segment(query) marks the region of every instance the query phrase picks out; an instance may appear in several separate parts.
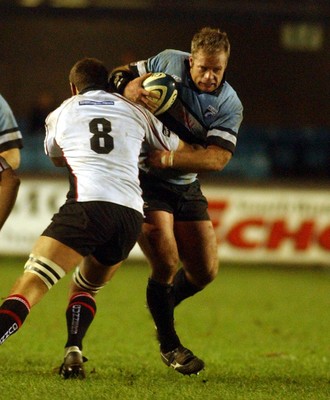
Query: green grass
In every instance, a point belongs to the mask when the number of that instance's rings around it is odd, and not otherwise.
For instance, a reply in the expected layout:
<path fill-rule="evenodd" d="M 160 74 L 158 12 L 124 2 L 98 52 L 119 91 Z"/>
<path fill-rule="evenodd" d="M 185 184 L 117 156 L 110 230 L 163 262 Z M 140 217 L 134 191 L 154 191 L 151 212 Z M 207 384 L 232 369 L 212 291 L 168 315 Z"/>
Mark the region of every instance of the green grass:
<path fill-rule="evenodd" d="M 69 277 L 64 278 L 32 311 L 21 330 L 7 341 L 0 349 L 0 399 L 17 400 L 61 400 L 65 399 L 92 400 L 106 399 L 127 400 L 167 400 L 173 398 L 184 400 L 204 399 L 209 400 L 303 400 L 308 399 L 319 400 L 330 399 L 330 271 L 325 269 L 295 269 L 274 267 L 234 266 L 222 266 L 218 277 L 207 289 L 180 305 L 176 311 L 177 330 L 184 344 L 206 361 L 206 369 L 198 376 L 186 377 L 165 366 L 160 360 L 152 322 L 145 305 L 145 286 L 149 271 L 144 263 L 127 262 L 108 285 L 97 297 L 98 310 L 95 320 L 84 341 L 84 354 L 90 359 L 86 365 L 87 379 L 83 381 L 64 381 L 55 373 L 62 360 L 66 333 L 64 314 L 67 302 L 67 288 Z M 15 279 L 21 272 L 25 260 L 1 257 L 0 262 L 0 296 L 5 297 Z"/>

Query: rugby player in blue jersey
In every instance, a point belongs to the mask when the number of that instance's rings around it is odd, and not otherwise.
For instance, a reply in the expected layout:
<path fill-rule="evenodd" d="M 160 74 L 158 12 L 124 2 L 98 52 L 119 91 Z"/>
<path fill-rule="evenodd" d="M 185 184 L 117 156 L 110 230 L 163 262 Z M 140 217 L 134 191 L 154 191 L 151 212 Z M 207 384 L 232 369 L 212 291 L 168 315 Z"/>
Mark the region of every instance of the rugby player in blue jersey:
<path fill-rule="evenodd" d="M 22 135 L 19 129 L 14 115 L 9 105 L 2 95 L 0 95 L 0 230 L 7 219 L 15 203 L 20 183 L 20 180 L 14 170 L 18 168 L 20 164 L 20 150 L 23 146 L 22 139 Z"/>
<path fill-rule="evenodd" d="M 227 33 L 206 26 L 193 36 L 191 44 L 191 53 L 168 49 L 146 60 L 139 61 L 115 68 L 109 76 L 110 89 L 122 93 L 126 97 L 153 110 L 153 102 L 148 91 L 141 85 L 150 72 L 164 72 L 174 77 L 178 87 L 178 98 L 169 111 L 159 116 L 164 124 L 179 135 L 185 141 L 203 148 L 198 157 L 191 157 L 190 153 L 155 151 L 148 156 L 148 163 L 152 170 L 141 170 L 140 178 L 145 204 L 144 208 L 145 218 L 139 244 L 150 264 L 152 270 L 147 287 L 147 304 L 155 323 L 160 347 L 161 358 L 165 364 L 186 375 L 196 374 L 204 368 L 204 362 L 181 343 L 174 326 L 174 308 L 182 301 L 200 291 L 216 277 L 218 271 L 217 240 L 208 212 L 208 203 L 201 190 L 196 173 L 208 171 L 221 171 L 231 159 L 236 147 L 238 131 L 243 117 L 243 107 L 237 94 L 227 81 L 225 75 L 230 54 L 230 45 Z"/>

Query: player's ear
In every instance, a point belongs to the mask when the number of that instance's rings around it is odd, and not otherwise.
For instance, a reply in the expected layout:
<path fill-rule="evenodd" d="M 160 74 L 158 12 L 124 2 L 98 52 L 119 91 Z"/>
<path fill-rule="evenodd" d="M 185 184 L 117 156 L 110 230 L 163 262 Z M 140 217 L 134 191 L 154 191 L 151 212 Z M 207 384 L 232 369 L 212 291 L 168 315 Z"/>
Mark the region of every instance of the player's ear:
<path fill-rule="evenodd" d="M 76 87 L 73 83 L 70 82 L 70 84 L 71 92 L 73 96 L 79 93 L 78 92 L 78 91 Z"/>

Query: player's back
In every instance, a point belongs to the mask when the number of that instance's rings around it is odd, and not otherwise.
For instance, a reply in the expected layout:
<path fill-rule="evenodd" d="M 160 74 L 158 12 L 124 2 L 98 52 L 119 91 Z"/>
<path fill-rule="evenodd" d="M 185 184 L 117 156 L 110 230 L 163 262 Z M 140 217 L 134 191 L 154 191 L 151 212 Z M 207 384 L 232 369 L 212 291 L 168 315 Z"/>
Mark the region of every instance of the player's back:
<path fill-rule="evenodd" d="M 142 124 L 138 125 L 133 118 L 131 109 L 127 102 L 116 96 L 103 91 L 94 90 L 74 96 L 66 101 L 47 118 L 48 134 L 53 134 L 56 142 L 62 150 L 70 171 L 74 177 L 76 201 L 89 201 L 93 200 L 113 202 L 141 210 L 140 191 L 138 177 L 138 165 L 137 161 L 145 134 Z M 51 137 L 47 140 L 50 144 Z"/>

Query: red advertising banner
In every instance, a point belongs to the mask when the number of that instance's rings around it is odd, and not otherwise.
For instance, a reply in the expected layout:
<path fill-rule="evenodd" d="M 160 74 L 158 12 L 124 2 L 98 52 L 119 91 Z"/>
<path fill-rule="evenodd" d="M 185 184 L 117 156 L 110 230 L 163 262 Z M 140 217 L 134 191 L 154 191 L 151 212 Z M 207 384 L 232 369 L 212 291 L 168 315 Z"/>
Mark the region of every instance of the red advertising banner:
<path fill-rule="evenodd" d="M 271 188 L 264 189 L 213 188 L 203 190 L 209 201 L 209 210 L 217 235 L 220 254 L 224 260 L 270 262 L 277 263 L 330 264 L 330 197 L 328 192 L 324 190 L 310 190 Z"/>

